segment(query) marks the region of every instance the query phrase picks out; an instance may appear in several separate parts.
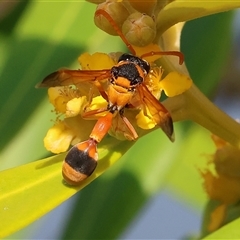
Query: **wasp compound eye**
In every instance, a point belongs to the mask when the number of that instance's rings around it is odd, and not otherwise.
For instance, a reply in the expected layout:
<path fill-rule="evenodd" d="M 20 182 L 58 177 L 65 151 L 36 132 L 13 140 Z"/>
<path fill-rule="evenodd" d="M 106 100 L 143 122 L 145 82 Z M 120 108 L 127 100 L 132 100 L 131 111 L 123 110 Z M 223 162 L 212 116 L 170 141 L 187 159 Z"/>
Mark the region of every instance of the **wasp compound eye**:
<path fill-rule="evenodd" d="M 119 72 L 118 68 L 116 67 L 112 67 L 111 72 L 114 77 L 114 78 L 118 78 Z"/>

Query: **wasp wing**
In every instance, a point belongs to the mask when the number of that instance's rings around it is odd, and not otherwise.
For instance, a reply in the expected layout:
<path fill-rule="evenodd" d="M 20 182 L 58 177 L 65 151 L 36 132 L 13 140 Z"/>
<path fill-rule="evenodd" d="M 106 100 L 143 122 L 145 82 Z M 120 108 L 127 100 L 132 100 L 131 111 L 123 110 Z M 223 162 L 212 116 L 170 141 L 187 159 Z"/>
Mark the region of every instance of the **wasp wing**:
<path fill-rule="evenodd" d="M 170 114 L 166 108 L 156 99 L 148 89 L 146 85 L 142 83 L 137 88 L 138 94 L 139 92 L 140 99 L 142 102 L 148 109 L 152 116 L 154 120 L 164 132 L 173 143 L 174 139 L 174 135 L 173 122 Z"/>
<path fill-rule="evenodd" d="M 62 69 L 48 75 L 48 76 L 44 78 L 42 82 L 36 85 L 36 87 L 53 87 L 60 86 L 77 85 L 78 83 L 92 81 L 97 81 L 109 78 L 111 77 L 111 71 L 110 69 L 98 70 L 74 70 Z"/>

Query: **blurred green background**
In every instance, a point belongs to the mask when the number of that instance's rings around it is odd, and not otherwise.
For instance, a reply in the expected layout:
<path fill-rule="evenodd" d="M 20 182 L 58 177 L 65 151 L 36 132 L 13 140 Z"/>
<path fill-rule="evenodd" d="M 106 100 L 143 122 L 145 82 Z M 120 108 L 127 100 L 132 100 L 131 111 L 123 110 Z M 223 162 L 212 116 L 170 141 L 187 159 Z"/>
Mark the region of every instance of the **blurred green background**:
<path fill-rule="evenodd" d="M 101 238 L 105 239 L 120 238 L 138 238 L 138 235 L 131 235 L 131 226 L 135 226 L 134 222 L 140 222 L 141 216 L 148 214 L 146 208 L 159 213 L 158 218 L 148 222 L 142 228 L 142 236 L 148 236 L 151 229 L 152 238 L 177 238 L 179 233 L 179 227 L 183 229 L 193 221 L 196 225 L 200 224 L 200 216 L 206 202 L 206 196 L 202 188 L 202 181 L 196 166 L 203 164 L 207 155 L 214 152 L 214 147 L 208 131 L 192 123 L 175 123 L 176 140 L 174 144 L 168 142 L 159 130 L 152 133 L 141 139 L 125 155 L 122 159 L 103 175 L 67 202 L 48 216 L 24 229 L 9 238 L 40 238 L 43 230 L 46 238 L 50 236 L 60 239 L 88 239 Z M 0 61 L 0 97 L 1 101 L 0 110 L 0 166 L 1 170 L 27 163 L 51 155 L 43 148 L 43 139 L 54 118 L 51 112 L 51 107 L 48 102 L 46 89 L 35 89 L 34 86 L 48 74 L 63 66 L 74 69 L 78 69 L 77 57 L 84 52 L 107 52 L 126 51 L 126 48 L 118 37 L 109 36 L 95 27 L 93 21 L 95 5 L 83 2 L 35 1 L 0 2 Z M 224 97 L 232 91 L 229 85 L 219 80 L 225 77 L 234 84 L 237 71 L 233 69 L 233 26 L 233 12 L 228 12 L 188 22 L 185 26 L 182 37 L 182 48 L 189 71 L 196 85 L 213 100 L 220 90 Z M 60 223 L 53 228 L 49 224 L 61 219 Z M 158 206 L 158 210 L 152 210 L 151 205 Z M 186 234 L 192 233 L 191 229 L 186 228 Z M 182 221 L 187 225 L 178 226 Z M 176 206 L 176 216 L 172 211 Z M 140 214 L 141 209 L 145 209 L 144 213 Z M 176 219 L 176 223 L 170 219 Z M 169 223 L 168 227 L 163 224 Z"/>

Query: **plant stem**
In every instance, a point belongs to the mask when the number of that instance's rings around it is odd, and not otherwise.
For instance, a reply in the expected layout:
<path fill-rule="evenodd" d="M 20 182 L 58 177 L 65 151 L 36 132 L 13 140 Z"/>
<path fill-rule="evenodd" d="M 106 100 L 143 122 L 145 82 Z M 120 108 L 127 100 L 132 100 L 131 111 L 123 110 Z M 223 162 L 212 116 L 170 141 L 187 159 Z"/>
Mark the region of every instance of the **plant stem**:
<path fill-rule="evenodd" d="M 164 104 L 171 114 L 174 121 L 191 120 L 206 128 L 214 134 L 218 136 L 231 144 L 236 147 L 240 148 L 240 124 L 233 119 L 222 111 L 209 100 L 194 84 L 190 89 L 182 94 L 165 100 Z"/>

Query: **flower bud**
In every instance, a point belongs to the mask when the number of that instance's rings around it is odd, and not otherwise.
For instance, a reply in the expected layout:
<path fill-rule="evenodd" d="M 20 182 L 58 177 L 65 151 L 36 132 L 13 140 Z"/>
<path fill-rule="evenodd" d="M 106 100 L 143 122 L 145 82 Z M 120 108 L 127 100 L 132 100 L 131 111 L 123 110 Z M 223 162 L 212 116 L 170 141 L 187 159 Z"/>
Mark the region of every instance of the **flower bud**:
<path fill-rule="evenodd" d="M 99 4 L 96 10 L 96 11 L 100 9 L 101 9 L 108 13 L 114 21 L 114 22 L 120 30 L 121 28 L 123 23 L 127 18 L 129 16 L 129 12 L 128 11 L 121 2 L 117 2 L 113 0 L 114 1 L 107 1 L 101 4 Z M 106 17 L 100 14 L 95 14 L 94 19 L 95 25 L 101 29 L 102 30 L 111 35 L 118 35 L 118 34 L 109 21 Z"/>
<path fill-rule="evenodd" d="M 151 43 L 154 39 L 156 35 L 156 27 L 155 23 L 151 17 L 145 14 L 139 13 L 140 12 L 136 12 L 132 14 L 131 14 L 123 24 L 122 29 L 122 31 L 126 38 L 131 44 L 136 46 L 143 47 Z"/>
<path fill-rule="evenodd" d="M 138 0 L 128 0 L 132 7 L 138 11 L 142 13 L 146 13 L 150 15 L 151 15 L 157 3 L 157 0 L 140 1 Z"/>

